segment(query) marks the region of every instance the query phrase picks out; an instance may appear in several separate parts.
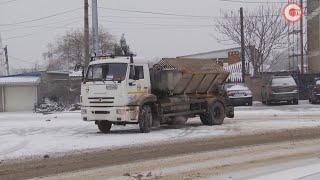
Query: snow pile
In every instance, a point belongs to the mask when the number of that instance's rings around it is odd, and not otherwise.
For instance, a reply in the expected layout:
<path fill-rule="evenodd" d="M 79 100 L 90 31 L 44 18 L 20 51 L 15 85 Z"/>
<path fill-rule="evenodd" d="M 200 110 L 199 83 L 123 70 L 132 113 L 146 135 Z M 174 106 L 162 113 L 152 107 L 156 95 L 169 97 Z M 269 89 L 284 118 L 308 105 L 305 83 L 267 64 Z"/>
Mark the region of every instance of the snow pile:
<path fill-rule="evenodd" d="M 50 100 L 51 99 L 45 98 L 44 102 L 39 105 L 36 109 L 36 112 L 39 113 L 47 113 L 56 112 L 60 112 L 65 110 L 65 106 L 61 104 Z"/>

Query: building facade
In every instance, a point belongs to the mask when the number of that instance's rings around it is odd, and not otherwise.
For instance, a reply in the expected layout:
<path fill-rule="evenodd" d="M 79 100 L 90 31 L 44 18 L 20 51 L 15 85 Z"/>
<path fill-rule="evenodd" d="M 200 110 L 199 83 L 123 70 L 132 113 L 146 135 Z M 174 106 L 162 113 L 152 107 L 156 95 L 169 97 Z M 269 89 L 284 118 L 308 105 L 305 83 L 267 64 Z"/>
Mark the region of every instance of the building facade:
<path fill-rule="evenodd" d="M 241 54 L 241 50 L 240 46 L 235 48 L 225 49 L 207 52 L 188 55 L 179 57 L 180 58 L 185 58 L 206 59 L 211 59 L 222 65 L 226 71 L 230 72 L 230 74 L 228 80 L 228 82 L 236 83 L 237 82 L 242 82 L 242 67 Z M 251 60 L 250 56 L 246 55 L 246 59 L 245 61 L 247 73 L 253 75 L 253 69 L 252 65 L 249 60 L 250 58 Z"/>
<path fill-rule="evenodd" d="M 81 76 L 77 75 L 71 75 L 67 72 L 51 71 L 38 71 L 40 72 L 27 73 L 9 76 L 0 77 L 0 112 L 10 112 L 29 111 L 33 111 L 35 107 L 44 102 L 45 99 L 47 98 L 53 101 L 63 104 L 67 106 L 71 104 L 78 103 L 80 102 Z"/>
<path fill-rule="evenodd" d="M 320 73 L 320 0 L 308 0 L 307 3 L 307 37 L 308 53 L 308 57 L 309 69 L 310 73 Z"/>

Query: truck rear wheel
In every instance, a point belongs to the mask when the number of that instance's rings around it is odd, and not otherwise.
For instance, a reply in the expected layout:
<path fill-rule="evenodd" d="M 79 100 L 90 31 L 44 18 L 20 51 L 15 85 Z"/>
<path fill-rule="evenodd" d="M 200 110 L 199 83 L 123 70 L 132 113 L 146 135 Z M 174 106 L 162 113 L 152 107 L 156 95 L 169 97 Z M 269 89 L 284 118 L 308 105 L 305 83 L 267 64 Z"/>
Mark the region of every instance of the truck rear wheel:
<path fill-rule="evenodd" d="M 98 127 L 99 130 L 103 133 L 109 133 L 112 126 L 112 123 L 108 121 L 97 121 L 96 123 Z"/>
<path fill-rule="evenodd" d="M 152 114 L 150 106 L 146 105 L 143 105 L 141 109 L 139 115 L 139 124 L 140 132 L 143 133 L 149 133 L 151 129 L 152 123 Z"/>
<path fill-rule="evenodd" d="M 210 126 L 215 125 L 219 125 L 223 124 L 223 123 L 225 116 L 225 109 L 223 104 L 219 102 L 215 102 L 211 104 L 210 104 L 208 108 L 208 112 L 204 114 L 200 115 L 200 118 L 203 124 L 206 125 Z"/>

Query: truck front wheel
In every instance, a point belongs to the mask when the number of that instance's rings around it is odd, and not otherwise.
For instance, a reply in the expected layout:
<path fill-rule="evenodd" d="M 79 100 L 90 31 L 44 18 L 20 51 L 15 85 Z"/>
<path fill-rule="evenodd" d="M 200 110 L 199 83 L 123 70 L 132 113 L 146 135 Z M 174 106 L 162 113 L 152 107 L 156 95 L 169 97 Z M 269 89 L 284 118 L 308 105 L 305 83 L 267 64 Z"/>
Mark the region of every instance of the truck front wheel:
<path fill-rule="evenodd" d="M 103 133 L 109 133 L 112 126 L 112 123 L 108 121 L 96 121 L 96 123 L 98 127 L 99 130 Z"/>
<path fill-rule="evenodd" d="M 140 109 L 139 118 L 139 124 L 140 132 L 143 133 L 149 133 L 151 129 L 152 123 L 152 114 L 150 106 L 146 105 L 145 105 Z"/>
<path fill-rule="evenodd" d="M 206 125 L 210 126 L 215 125 L 219 125 L 223 124 L 223 123 L 225 116 L 225 109 L 223 104 L 219 102 L 215 102 L 211 104 L 210 104 L 208 108 L 208 112 L 204 114 L 200 115 L 200 118 L 203 124 Z"/>

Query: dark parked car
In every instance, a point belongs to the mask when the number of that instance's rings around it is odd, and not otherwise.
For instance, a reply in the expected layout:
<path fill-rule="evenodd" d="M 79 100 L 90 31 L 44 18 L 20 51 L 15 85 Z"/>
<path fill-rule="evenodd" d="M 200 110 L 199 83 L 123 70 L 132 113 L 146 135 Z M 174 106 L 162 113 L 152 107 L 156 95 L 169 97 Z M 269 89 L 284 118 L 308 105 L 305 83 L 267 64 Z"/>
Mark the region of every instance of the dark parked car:
<path fill-rule="evenodd" d="M 313 104 L 320 103 L 320 78 L 316 78 L 318 79 L 315 79 L 315 81 L 314 85 L 310 87 L 310 91 L 309 102 Z"/>
<path fill-rule="evenodd" d="M 252 93 L 250 89 L 244 84 L 230 84 L 232 85 L 227 85 L 225 88 L 226 90 L 232 105 L 235 106 L 241 106 L 245 105 L 252 106 Z"/>
<path fill-rule="evenodd" d="M 268 104 L 274 103 L 287 102 L 291 104 L 298 104 L 299 100 L 299 93 L 297 85 L 295 81 L 292 76 L 274 76 L 271 78 L 266 80 L 263 85 L 261 94 L 262 98 L 262 103 L 265 104 L 270 105 Z"/>

